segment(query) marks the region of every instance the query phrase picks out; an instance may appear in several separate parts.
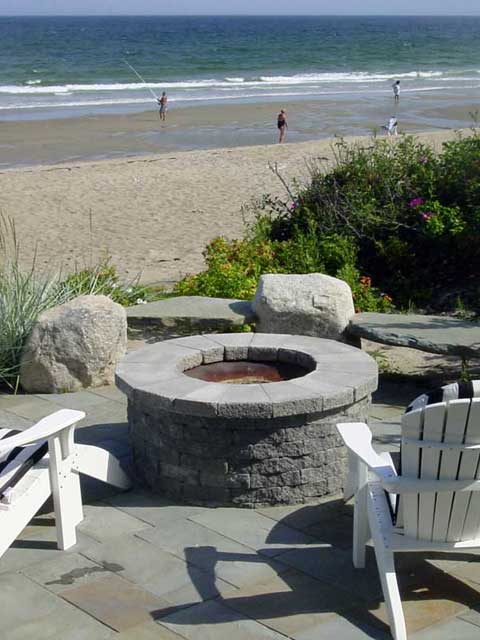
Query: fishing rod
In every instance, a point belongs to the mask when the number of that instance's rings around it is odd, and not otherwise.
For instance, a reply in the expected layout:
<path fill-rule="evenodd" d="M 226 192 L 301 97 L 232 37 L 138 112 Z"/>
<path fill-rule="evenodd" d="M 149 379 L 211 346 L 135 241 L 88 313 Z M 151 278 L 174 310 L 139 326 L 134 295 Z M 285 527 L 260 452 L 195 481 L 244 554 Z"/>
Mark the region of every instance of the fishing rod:
<path fill-rule="evenodd" d="M 124 63 L 130 68 L 141 81 L 143 84 L 147 85 L 147 83 L 143 77 L 136 70 L 126 59 L 123 59 Z M 147 86 L 144 88 L 148 89 L 156 101 L 160 100 L 159 99 L 157 95 L 155 93 L 150 87 Z"/>

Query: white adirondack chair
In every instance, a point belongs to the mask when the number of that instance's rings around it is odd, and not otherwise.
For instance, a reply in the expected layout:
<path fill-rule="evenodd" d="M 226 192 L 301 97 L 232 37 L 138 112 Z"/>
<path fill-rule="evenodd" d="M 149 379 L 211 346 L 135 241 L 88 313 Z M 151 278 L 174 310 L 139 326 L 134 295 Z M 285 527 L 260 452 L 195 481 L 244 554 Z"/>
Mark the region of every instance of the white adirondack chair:
<path fill-rule="evenodd" d="M 53 495 L 58 549 L 67 549 L 76 543 L 76 525 L 83 519 L 79 472 L 88 475 L 123 489 L 130 488 L 130 482 L 116 458 L 103 448 L 74 443 L 74 427 L 85 415 L 82 411 L 63 409 L 41 420 L 31 427 L 19 433 L 8 429 L 0 429 L 0 558 L 49 497 Z"/>
<path fill-rule="evenodd" d="M 349 450 L 351 461 L 349 487 L 355 489 L 353 555 L 354 566 L 362 569 L 365 565 L 365 544 L 372 539 L 392 634 L 395 640 L 406 640 L 407 636 L 403 611 L 395 572 L 394 553 L 411 551 L 454 552 L 466 552 L 480 548 L 480 396 L 480 380 L 469 385 L 470 397 L 458 397 L 465 394 L 460 385 L 450 385 L 439 390 L 442 401 L 428 404 L 440 394 L 419 396 L 409 407 L 402 419 L 401 450 L 401 475 L 397 474 L 389 454 L 378 455 L 372 447 L 372 434 L 365 423 L 338 423 L 337 428 Z"/>

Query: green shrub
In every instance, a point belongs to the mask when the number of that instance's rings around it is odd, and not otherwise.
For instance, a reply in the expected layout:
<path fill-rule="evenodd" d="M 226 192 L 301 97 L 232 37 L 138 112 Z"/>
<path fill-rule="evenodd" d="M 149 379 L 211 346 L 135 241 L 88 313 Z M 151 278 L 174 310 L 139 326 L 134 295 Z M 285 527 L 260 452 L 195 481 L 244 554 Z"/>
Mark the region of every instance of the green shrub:
<path fill-rule="evenodd" d="M 306 273 L 318 271 L 342 278 L 351 285 L 357 310 L 391 311 L 394 303 L 399 308 L 415 307 L 435 311 L 452 310 L 459 295 L 470 308 L 479 309 L 480 231 L 480 138 L 475 132 L 468 138 L 460 136 L 445 145 L 438 155 L 429 146 L 407 135 L 396 142 L 385 139 L 375 139 L 367 146 L 358 144 L 348 145 L 341 140 L 334 145 L 335 161 L 333 168 L 312 165 L 310 179 L 306 187 L 297 187 L 288 201 L 265 196 L 254 205 L 255 220 L 243 240 L 230 242 L 224 239 L 215 239 L 206 250 L 207 269 L 202 273 L 188 278 L 177 285 L 176 291 L 202 295 L 221 295 L 244 298 L 251 298 L 261 273 Z"/>

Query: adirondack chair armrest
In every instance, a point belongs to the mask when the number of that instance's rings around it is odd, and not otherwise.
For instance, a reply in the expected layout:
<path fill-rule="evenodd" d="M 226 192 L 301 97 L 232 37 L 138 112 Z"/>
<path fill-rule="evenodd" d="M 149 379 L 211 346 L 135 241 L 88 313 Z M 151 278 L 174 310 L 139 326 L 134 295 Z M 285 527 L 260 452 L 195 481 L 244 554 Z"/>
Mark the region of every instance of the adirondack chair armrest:
<path fill-rule="evenodd" d="M 65 429 L 74 425 L 86 416 L 85 412 L 67 409 L 62 409 L 42 419 L 31 427 L 14 436 L 8 437 L 0 441 L 0 453 L 12 450 L 13 448 L 20 447 L 50 438 Z"/>
<path fill-rule="evenodd" d="M 388 481 L 396 478 L 396 471 L 390 456 L 379 455 L 373 448 L 372 443 L 372 434 L 366 423 L 341 423 L 336 426 L 346 446 L 352 454 L 365 464 L 369 471 L 374 474 L 382 481 Z"/>

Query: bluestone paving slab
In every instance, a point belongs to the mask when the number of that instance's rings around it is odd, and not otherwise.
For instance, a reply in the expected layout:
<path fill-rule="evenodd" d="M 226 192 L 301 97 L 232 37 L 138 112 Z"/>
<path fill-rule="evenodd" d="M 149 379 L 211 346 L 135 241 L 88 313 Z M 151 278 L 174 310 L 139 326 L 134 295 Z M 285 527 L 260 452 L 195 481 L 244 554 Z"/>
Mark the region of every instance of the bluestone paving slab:
<path fill-rule="evenodd" d="M 128 442 L 128 424 L 125 420 L 119 422 L 107 423 L 101 422 L 87 426 L 81 429 L 77 429 L 75 433 L 75 441 L 85 444 L 90 444 L 100 446 L 101 442 L 111 439 L 120 440 L 124 442 Z"/>
<path fill-rule="evenodd" d="M 75 607 L 68 604 L 64 601 L 22 575 L 16 574 L 0 575 L 1 611 L 1 628 L 0 637 L 4 640 L 109 640 L 114 637 L 109 629 Z"/>
<path fill-rule="evenodd" d="M 22 570 L 32 565 L 56 558 L 63 554 L 77 553 L 88 547 L 95 542 L 92 538 L 77 530 L 77 543 L 65 551 L 60 551 L 57 547 L 57 537 L 52 514 L 44 520 L 49 524 L 43 525 L 29 526 L 19 535 L 15 541 L 0 559 L 0 574 Z"/>
<path fill-rule="evenodd" d="M 348 611 L 341 614 L 335 614 L 325 620 L 320 621 L 318 625 L 314 624 L 306 628 L 295 633 L 295 640 L 392 640 L 390 633 L 381 631 L 355 620 L 350 621 L 348 618 Z"/>
<path fill-rule="evenodd" d="M 68 393 L 48 394 L 37 394 L 34 396 L 56 404 L 61 407 L 65 407 L 76 410 L 82 410 L 86 412 L 109 401 L 108 399 L 97 394 L 92 393 L 89 389 L 80 391 Z"/>
<path fill-rule="evenodd" d="M 418 582 L 400 586 L 401 596 L 408 634 L 412 634 L 428 627 L 433 624 L 439 623 L 465 612 L 469 607 L 476 606 L 480 601 L 480 585 L 463 581 L 437 570 L 421 576 Z M 377 622 L 382 629 L 388 622 L 385 604 L 382 599 L 367 604 L 367 609 L 363 608 L 355 613 L 361 617 L 368 611 L 368 623 Z"/>
<path fill-rule="evenodd" d="M 401 417 L 404 414 L 406 407 L 405 405 L 394 405 L 377 403 L 373 403 L 370 409 L 369 414 L 370 418 L 381 420 L 387 420 L 391 422 L 395 421 L 400 423 Z"/>
<path fill-rule="evenodd" d="M 353 531 L 353 522 L 350 516 L 345 514 L 338 516 L 307 527 L 304 530 L 305 534 L 311 536 L 316 543 L 333 545 L 341 549 L 350 549 L 352 545 Z"/>
<path fill-rule="evenodd" d="M 292 528 L 303 531 L 308 527 L 320 524 L 338 516 L 338 505 L 344 505 L 342 495 L 336 494 L 321 499 L 312 504 L 304 505 L 292 505 L 258 508 L 257 512 L 265 516 Z"/>
<path fill-rule="evenodd" d="M 178 521 L 166 522 L 162 525 L 148 531 L 138 532 L 138 536 L 148 541 L 153 545 L 171 553 L 200 568 L 238 587 L 265 580 L 287 570 L 286 566 L 271 559 L 258 555 L 251 549 L 194 522 Z"/>
<path fill-rule="evenodd" d="M 8 428 L 9 429 L 24 429 L 32 425 L 33 421 L 30 419 L 24 418 L 8 411 L 6 411 L 2 408 L 2 396 L 0 396 L 0 429 Z"/>
<path fill-rule="evenodd" d="M 373 444 L 375 448 L 378 445 L 391 445 L 399 448 L 401 441 L 401 428 L 400 424 L 386 421 L 369 420 L 369 426 L 373 436 Z"/>
<path fill-rule="evenodd" d="M 61 597 L 116 631 L 122 631 L 151 621 L 155 611 L 164 609 L 169 605 L 164 600 L 128 581 L 118 575 L 112 574 L 76 588 L 67 589 L 61 593 Z"/>
<path fill-rule="evenodd" d="M 92 505 L 84 505 L 84 520 L 78 525 L 77 530 L 82 532 L 100 542 L 122 535 L 136 532 L 149 527 L 148 524 L 124 512 L 104 503 L 97 503 Z"/>
<path fill-rule="evenodd" d="M 419 632 L 409 636 L 410 640 L 477 640 L 480 636 L 480 632 L 479 628 L 462 619 L 455 618 L 446 622 L 432 626 Z"/>
<path fill-rule="evenodd" d="M 76 553 L 66 554 L 58 553 L 57 557 L 47 561 L 35 564 L 24 569 L 20 572 L 46 589 L 54 593 L 59 594 L 63 591 L 72 587 L 77 587 L 91 582 L 101 577 L 103 577 L 116 567 L 110 565 L 109 568 L 101 564 L 93 562 L 83 555 Z"/>
<path fill-rule="evenodd" d="M 209 599 L 217 596 L 222 592 L 232 589 L 232 585 L 227 584 L 219 578 L 215 579 L 214 571 L 208 572 L 194 566 L 189 566 L 181 559 L 135 536 L 124 536 L 116 539 L 113 543 L 109 542 L 99 545 L 92 545 L 84 554 L 99 564 L 106 566 L 114 566 L 118 574 L 148 591 L 175 604 L 195 603 L 205 599 Z M 178 599 L 178 593 L 175 597 L 172 592 L 177 592 L 182 589 L 182 603 Z M 172 594 L 168 598 L 166 594 Z"/>
<path fill-rule="evenodd" d="M 0 396 L 0 408 L 15 415 L 28 420 L 37 421 L 46 416 L 60 409 L 59 405 L 48 400 L 32 395 L 20 395 L 4 395 Z"/>
<path fill-rule="evenodd" d="M 428 562 L 442 570 L 462 580 L 466 580 L 480 585 L 480 558 L 478 555 L 442 554 L 437 554 L 433 557 L 428 558 Z"/>
<path fill-rule="evenodd" d="M 313 543 L 313 538 L 299 531 L 276 522 L 254 511 L 229 508 L 219 508 L 210 510 L 191 516 L 192 520 L 246 546 L 256 550 L 267 556 L 274 556 L 295 545 L 307 545 Z"/>
<path fill-rule="evenodd" d="M 368 601 L 380 596 L 382 592 L 375 561 L 371 557 L 365 569 L 354 569 L 351 552 L 330 546 L 313 547 L 292 550 L 276 557 L 279 561 L 301 572 L 351 593 L 355 596 Z"/>
<path fill-rule="evenodd" d="M 352 317 L 346 331 L 350 334 L 376 342 L 398 346 L 409 347 L 432 353 L 455 355 L 466 358 L 474 358 L 479 356 L 480 350 L 480 323 L 443 316 L 412 314 L 389 314 L 368 312 L 356 314 Z"/>
<path fill-rule="evenodd" d="M 125 631 L 115 635 L 115 640 L 182 640 L 182 637 L 158 623 L 151 621 L 153 622 L 146 623 L 142 625 L 133 627 Z M 200 636 L 197 640 L 201 640 Z"/>
<path fill-rule="evenodd" d="M 211 601 L 173 613 L 160 620 L 160 625 L 177 633 L 188 640 L 285 640 L 285 637 L 238 613 L 234 612 L 219 601 Z"/>
<path fill-rule="evenodd" d="M 224 298 L 215 298 L 196 296 L 178 296 L 164 299 L 140 305 L 135 305 L 127 308 L 127 315 L 129 327 L 163 327 L 176 328 L 188 327 L 193 334 L 196 330 L 213 330 L 219 326 L 240 325 L 255 321 L 255 315 L 249 301 Z"/>
<path fill-rule="evenodd" d="M 120 403 L 126 405 L 127 400 L 124 394 L 114 385 L 109 385 L 102 387 L 97 387 L 90 390 L 91 393 L 97 395 L 101 396 L 109 400 L 112 400 Z"/>
<path fill-rule="evenodd" d="M 224 603 L 230 608 L 256 620 L 268 627 L 285 635 L 290 638 L 296 638 L 300 633 L 305 634 L 310 630 L 332 619 L 332 613 L 340 612 L 350 607 L 357 601 L 352 595 L 333 586 L 305 575 L 295 570 L 291 570 L 266 582 L 248 586 L 224 597 Z"/>
<path fill-rule="evenodd" d="M 79 423 L 79 428 L 85 428 L 91 426 L 104 425 L 108 425 L 112 426 L 118 424 L 124 424 L 126 429 L 127 413 L 127 406 L 114 401 L 108 401 L 92 408 L 86 412 L 86 418 Z"/>
<path fill-rule="evenodd" d="M 176 521 L 183 521 L 192 516 L 209 510 L 204 507 L 192 506 L 180 504 L 173 504 L 156 494 L 138 491 L 120 492 L 108 500 L 109 504 L 122 511 L 136 518 L 152 525 L 161 528 Z"/>

